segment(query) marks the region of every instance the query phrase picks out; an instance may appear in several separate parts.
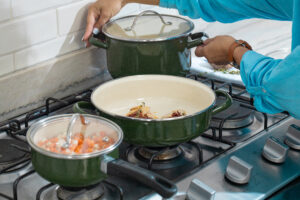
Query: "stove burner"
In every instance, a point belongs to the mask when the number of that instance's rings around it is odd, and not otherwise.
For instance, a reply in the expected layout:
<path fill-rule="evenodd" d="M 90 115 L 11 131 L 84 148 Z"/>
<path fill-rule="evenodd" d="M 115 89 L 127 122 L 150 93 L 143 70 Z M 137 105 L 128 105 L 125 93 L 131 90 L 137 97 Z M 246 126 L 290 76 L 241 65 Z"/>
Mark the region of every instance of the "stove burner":
<path fill-rule="evenodd" d="M 213 116 L 211 122 L 211 126 L 218 129 L 222 120 L 226 119 L 224 125 L 223 123 L 223 128 L 226 129 L 236 129 L 244 127 L 249 125 L 253 123 L 254 119 L 254 111 L 250 109 L 240 106 L 242 105 L 238 102 L 234 101 L 232 105 L 227 109 Z M 224 99 L 217 99 L 217 104 L 224 102 Z"/>
<path fill-rule="evenodd" d="M 161 175 L 170 179 L 174 179 L 187 172 L 193 169 L 197 166 L 202 162 L 202 150 L 198 148 L 201 146 L 194 145 L 191 143 L 185 143 L 178 146 L 172 147 L 168 147 L 164 149 L 160 148 L 155 148 L 131 147 L 128 152 L 126 159 L 130 162 L 136 164 L 141 167 L 150 169 Z"/>
<path fill-rule="evenodd" d="M 20 150 L 23 149 L 29 151 L 28 149 L 28 145 L 25 143 L 17 140 L 9 139 L 1 139 L 0 142 L 0 171 L 8 167 L 15 165 L 17 166 L 19 162 L 26 158 L 29 156 L 27 152 Z M 5 172 L 10 172 L 14 170 L 13 166 L 10 170 L 5 170 Z"/>
<path fill-rule="evenodd" d="M 160 148 L 147 148 L 141 147 L 143 148 L 138 149 L 138 153 L 144 158 L 146 159 L 150 159 L 153 157 L 154 160 L 169 160 L 179 156 L 182 152 L 182 151 L 179 146 L 174 146 L 176 147 Z"/>
<path fill-rule="evenodd" d="M 80 188 L 75 188 L 59 186 L 56 190 L 57 194 L 57 198 L 60 200 L 70 200 L 68 199 L 77 200 L 96 200 L 101 198 L 104 194 L 104 188 L 102 184 L 98 184 L 92 186 Z"/>

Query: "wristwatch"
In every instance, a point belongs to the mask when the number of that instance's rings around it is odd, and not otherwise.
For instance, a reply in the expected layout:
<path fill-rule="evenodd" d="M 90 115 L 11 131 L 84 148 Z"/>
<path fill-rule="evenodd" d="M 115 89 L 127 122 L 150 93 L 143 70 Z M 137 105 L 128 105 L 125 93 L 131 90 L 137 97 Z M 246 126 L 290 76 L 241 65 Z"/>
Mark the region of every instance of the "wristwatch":
<path fill-rule="evenodd" d="M 233 42 L 229 48 L 228 57 L 228 61 L 229 59 L 230 65 L 231 63 L 234 67 L 239 68 L 238 64 L 235 61 L 233 56 L 235 48 L 240 47 L 238 46 L 242 46 L 250 50 L 252 50 L 252 48 L 246 41 L 242 40 L 235 40 L 235 42 Z"/>

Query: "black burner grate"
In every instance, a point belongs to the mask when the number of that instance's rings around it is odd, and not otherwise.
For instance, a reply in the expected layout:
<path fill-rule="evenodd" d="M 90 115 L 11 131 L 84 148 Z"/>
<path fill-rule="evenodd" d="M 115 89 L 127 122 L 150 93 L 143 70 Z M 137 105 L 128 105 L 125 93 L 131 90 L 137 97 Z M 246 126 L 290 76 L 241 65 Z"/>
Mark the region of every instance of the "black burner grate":
<path fill-rule="evenodd" d="M 145 148 L 142 147 L 131 145 L 127 147 L 126 155 L 122 157 L 123 159 L 136 164 L 144 168 L 154 171 L 159 174 L 163 176 L 173 180 L 177 178 L 183 174 L 192 170 L 201 164 L 203 160 L 203 152 L 200 144 L 192 141 L 175 146 L 157 149 L 153 149 L 153 154 L 147 158 L 139 153 Z M 172 152 L 174 150 L 179 150 L 179 153 L 175 157 L 171 156 L 171 158 L 167 159 L 158 159 L 161 155 L 168 156 L 164 153 Z"/>
<path fill-rule="evenodd" d="M 5 133 L 17 142 L 23 141 L 31 121 L 44 116 L 50 115 L 54 112 L 69 106 L 79 101 L 90 101 L 91 90 L 88 90 L 81 93 L 72 95 L 62 99 L 48 98 L 46 101 L 44 106 L 29 112 L 23 115 L 0 123 L 0 134 L 4 132 Z M 187 77 L 210 85 L 213 90 L 221 89 L 229 93 L 235 101 L 239 102 L 241 107 L 254 111 L 257 111 L 253 105 L 253 99 L 246 96 L 247 91 L 244 87 L 235 85 L 230 83 L 224 83 L 193 74 L 189 74 Z M 17 145 L 9 146 L 13 148 L 14 153 L 18 152 L 11 157 L 1 156 L 4 158 L 0 158 L 0 162 L 9 162 L 12 160 L 17 160 L 19 161 L 0 170 L 0 175 L 11 170 L 19 169 L 18 167 L 26 166 L 30 161 L 30 155 L 27 150 L 27 146 L 21 145 L 17 143 Z M 222 132 L 226 121 L 238 117 L 234 112 L 232 114 L 220 119 L 219 124 L 215 127 L 210 127 L 213 135 L 202 134 L 202 136 L 228 145 L 232 147 L 236 145 L 223 139 Z M 197 152 L 197 159 L 195 158 L 197 165 L 192 164 L 193 169 L 203 163 L 203 150 L 200 143 L 190 141 L 186 144 Z M 14 181 L 13 188 L 13 198 L 0 193 L 0 196 L 9 200 L 17 200 L 18 198 L 17 193 L 18 183 L 23 179 L 33 174 L 36 171 L 29 171 L 29 172 L 21 176 Z M 50 183 L 50 184 L 41 187 L 36 196 L 36 199 L 40 199 L 42 194 L 54 185 Z M 103 183 L 109 185 L 118 191 L 119 196 L 123 199 L 123 190 L 118 186 L 103 180 Z M 156 154 L 146 163 L 146 168 L 153 169 L 157 163 L 155 159 Z M 268 115 L 263 112 L 264 124 L 264 128 L 268 129 Z M 125 150 L 127 156 L 131 153 L 130 149 L 135 148 L 131 146 L 132 147 Z M 233 87 L 239 88 L 237 93 L 234 93 Z M 23 156 L 23 159 L 16 159 Z M 0 139 L 0 149 L 2 144 Z M 283 113 L 287 116 L 288 116 L 288 113 Z"/>
<path fill-rule="evenodd" d="M 18 147 L 23 148 L 28 148 L 27 144 L 24 143 L 16 140 L 8 139 L 0 139 L 0 166 L 10 164 L 20 160 L 21 159 L 25 156 L 26 152 L 20 151 L 18 148 Z"/>

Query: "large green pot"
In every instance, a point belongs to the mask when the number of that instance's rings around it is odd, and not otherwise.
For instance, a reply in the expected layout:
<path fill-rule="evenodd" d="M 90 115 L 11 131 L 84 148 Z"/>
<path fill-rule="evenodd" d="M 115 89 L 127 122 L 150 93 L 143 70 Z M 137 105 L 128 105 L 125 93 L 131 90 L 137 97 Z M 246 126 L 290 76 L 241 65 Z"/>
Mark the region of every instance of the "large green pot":
<path fill-rule="evenodd" d="M 80 102 L 74 105 L 74 112 L 84 113 L 88 110 L 93 110 L 100 115 L 115 122 L 121 127 L 124 132 L 124 141 L 131 144 L 140 145 L 150 147 L 162 147 L 175 145 L 192 140 L 208 129 L 212 115 L 220 112 L 230 107 L 232 103 L 232 99 L 227 93 L 220 91 L 214 92 L 207 86 L 197 81 L 181 77 L 162 75 L 139 75 L 135 76 L 130 76 L 117 79 L 104 83 L 94 90 L 91 97 L 92 102 L 97 109 L 96 111 L 90 103 Z M 125 116 L 131 107 L 138 105 L 142 102 L 149 106 L 152 111 L 157 112 L 160 116 L 176 109 L 182 109 L 187 111 L 187 115 L 175 118 L 161 119 L 142 119 Z M 227 99 L 220 105 L 215 106 L 216 96 L 222 96 Z"/>
<path fill-rule="evenodd" d="M 90 115 L 83 115 L 85 119 L 91 122 L 87 126 L 84 134 L 86 138 L 89 134 L 105 130 L 108 136 L 114 139 L 115 143 L 107 148 L 102 150 L 83 154 L 74 154 L 68 155 L 52 152 L 38 146 L 37 143 L 43 138 L 50 138 L 59 134 L 65 134 L 72 115 L 67 114 L 65 115 L 59 115 L 47 118 L 37 122 L 31 126 L 27 133 L 27 140 L 32 149 L 32 163 L 37 173 L 50 182 L 66 187 L 84 187 L 96 184 L 103 180 L 108 175 L 127 177 L 136 180 L 158 192 L 158 193 L 167 198 L 175 194 L 177 190 L 175 185 L 165 178 L 150 171 L 116 158 L 118 157 L 118 150 L 117 148 L 122 141 L 123 137 L 123 133 L 119 126 L 113 122 L 104 118 Z M 82 129 L 82 125 L 78 122 L 74 128 Z"/>
<path fill-rule="evenodd" d="M 128 16 L 117 19 L 105 24 L 100 34 L 93 36 L 89 39 L 90 43 L 98 47 L 106 49 L 107 61 L 107 67 L 112 77 L 115 78 L 132 75 L 145 74 L 165 74 L 170 75 L 185 76 L 189 70 L 191 65 L 191 55 L 190 48 L 203 44 L 203 38 L 208 36 L 204 33 L 191 33 L 194 28 L 194 26 L 192 22 L 186 19 L 175 16 L 165 15 L 144 15 L 146 11 L 137 16 Z M 126 31 L 126 27 L 131 25 L 135 19 L 136 23 L 132 31 Z M 173 25 L 166 25 L 161 22 L 159 17 L 169 22 Z"/>

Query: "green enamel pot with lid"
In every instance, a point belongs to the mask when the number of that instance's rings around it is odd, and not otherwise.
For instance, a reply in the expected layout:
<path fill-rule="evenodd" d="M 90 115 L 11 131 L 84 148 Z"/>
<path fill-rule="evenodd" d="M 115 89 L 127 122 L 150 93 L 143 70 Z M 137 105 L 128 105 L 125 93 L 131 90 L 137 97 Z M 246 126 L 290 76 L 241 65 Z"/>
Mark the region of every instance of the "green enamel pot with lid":
<path fill-rule="evenodd" d="M 115 78 L 132 75 L 145 74 L 162 74 L 184 76 L 189 71 L 191 64 L 191 54 L 190 49 L 202 44 L 207 35 L 203 32 L 193 33 L 194 25 L 190 20 L 177 16 L 163 14 L 159 14 L 154 11 L 145 11 L 137 15 L 126 16 L 111 21 L 104 25 L 100 34 L 94 35 L 89 39 L 90 43 L 98 47 L 106 49 L 107 61 L 107 66 L 109 71 L 113 78 Z"/>

